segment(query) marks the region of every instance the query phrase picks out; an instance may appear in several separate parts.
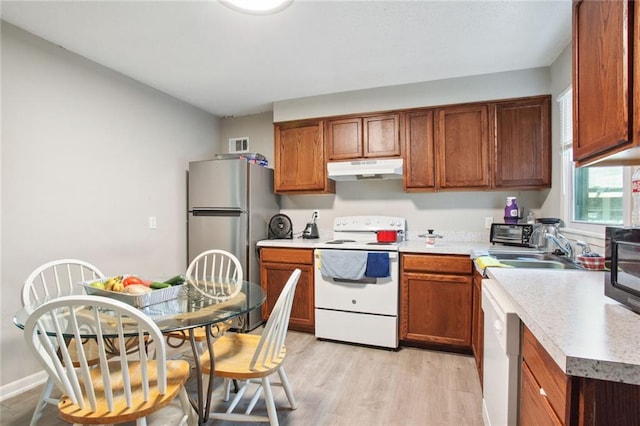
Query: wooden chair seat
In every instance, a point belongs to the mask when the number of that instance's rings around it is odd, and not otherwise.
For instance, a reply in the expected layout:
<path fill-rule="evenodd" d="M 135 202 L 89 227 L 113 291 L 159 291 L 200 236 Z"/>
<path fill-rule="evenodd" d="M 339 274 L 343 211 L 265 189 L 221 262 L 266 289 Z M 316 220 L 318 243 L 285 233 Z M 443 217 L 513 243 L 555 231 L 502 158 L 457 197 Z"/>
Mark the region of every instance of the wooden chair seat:
<path fill-rule="evenodd" d="M 218 339 L 213 345 L 215 357 L 215 375 L 220 377 L 243 380 L 254 378 L 259 378 L 267 376 L 275 372 L 285 360 L 286 350 L 283 346 L 277 357 L 269 357 L 264 363 L 256 364 L 252 369 L 250 365 L 261 339 L 261 335 L 245 334 L 226 334 Z M 210 370 L 209 351 L 201 356 L 201 367 L 204 373 L 211 374 Z"/>
<path fill-rule="evenodd" d="M 163 395 L 158 394 L 157 389 L 156 361 L 147 361 L 151 390 L 151 395 L 148 401 L 144 401 L 142 390 L 142 383 L 140 371 L 142 363 L 138 362 L 129 364 L 129 371 L 131 375 L 132 398 L 133 402 L 131 407 L 127 409 L 124 398 L 118 398 L 114 411 L 109 411 L 106 404 L 100 368 L 91 369 L 91 377 L 94 384 L 99 402 L 99 408 L 95 412 L 88 409 L 81 409 L 78 404 L 74 404 L 68 396 L 61 396 L 58 406 L 61 419 L 68 422 L 86 424 L 105 424 L 120 423 L 134 420 L 142 416 L 146 416 L 168 405 L 178 394 L 189 377 L 190 369 L 188 362 L 181 360 L 167 360 L 166 364 L 167 380 L 167 392 Z M 113 361 L 110 365 L 111 386 L 115 395 L 121 395 L 123 391 L 122 375 L 119 363 Z"/>

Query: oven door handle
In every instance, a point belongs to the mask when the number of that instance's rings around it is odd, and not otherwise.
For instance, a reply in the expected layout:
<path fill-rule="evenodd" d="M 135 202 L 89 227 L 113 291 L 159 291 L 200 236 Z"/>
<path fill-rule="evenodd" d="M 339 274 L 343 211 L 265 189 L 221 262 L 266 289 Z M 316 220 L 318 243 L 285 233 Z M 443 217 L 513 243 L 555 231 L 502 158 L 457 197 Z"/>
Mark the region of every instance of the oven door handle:
<path fill-rule="evenodd" d="M 356 284 L 376 284 L 377 282 L 377 278 L 367 277 L 365 277 L 359 280 L 355 280 L 345 279 L 340 278 L 328 277 L 331 281 L 335 283 Z"/>

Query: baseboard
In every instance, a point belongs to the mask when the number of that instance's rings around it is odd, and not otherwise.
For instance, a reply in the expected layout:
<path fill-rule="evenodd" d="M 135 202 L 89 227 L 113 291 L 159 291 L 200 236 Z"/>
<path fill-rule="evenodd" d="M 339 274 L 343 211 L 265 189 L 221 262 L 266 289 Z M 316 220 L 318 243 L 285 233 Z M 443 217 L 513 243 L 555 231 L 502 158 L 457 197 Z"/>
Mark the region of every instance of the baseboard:
<path fill-rule="evenodd" d="M 7 384 L 0 387 L 0 402 L 4 401 L 4 400 L 20 394 L 45 383 L 48 377 L 46 372 L 43 369 L 42 371 Z"/>

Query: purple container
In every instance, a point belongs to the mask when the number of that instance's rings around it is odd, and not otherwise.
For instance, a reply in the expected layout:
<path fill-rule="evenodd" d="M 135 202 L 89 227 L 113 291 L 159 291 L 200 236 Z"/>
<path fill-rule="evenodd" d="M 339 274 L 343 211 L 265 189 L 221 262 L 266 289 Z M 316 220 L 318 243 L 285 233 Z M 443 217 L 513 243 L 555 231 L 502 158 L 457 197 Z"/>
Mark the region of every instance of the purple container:
<path fill-rule="evenodd" d="M 519 215 L 518 207 L 516 201 L 516 197 L 507 197 L 507 203 L 504 210 L 504 223 L 509 224 L 514 224 L 518 223 Z"/>

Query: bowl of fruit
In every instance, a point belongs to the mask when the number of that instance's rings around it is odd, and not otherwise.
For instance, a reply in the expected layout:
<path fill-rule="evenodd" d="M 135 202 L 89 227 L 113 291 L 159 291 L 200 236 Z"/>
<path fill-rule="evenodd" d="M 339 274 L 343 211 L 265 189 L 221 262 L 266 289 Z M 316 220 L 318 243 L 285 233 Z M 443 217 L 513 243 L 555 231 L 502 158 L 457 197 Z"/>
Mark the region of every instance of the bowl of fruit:
<path fill-rule="evenodd" d="M 590 253 L 585 253 L 577 256 L 577 259 L 584 268 L 590 270 L 603 270 L 605 265 L 604 258 L 597 253 L 589 252 Z"/>
<path fill-rule="evenodd" d="M 178 297 L 179 292 L 184 288 L 185 277 L 181 275 L 176 276 L 164 281 L 155 281 L 145 280 L 133 275 L 122 275 L 81 282 L 80 284 L 84 287 L 87 294 L 104 296 L 113 298 L 124 302 L 139 308 L 153 304 L 163 302 Z"/>

